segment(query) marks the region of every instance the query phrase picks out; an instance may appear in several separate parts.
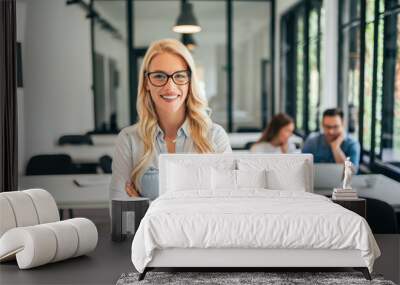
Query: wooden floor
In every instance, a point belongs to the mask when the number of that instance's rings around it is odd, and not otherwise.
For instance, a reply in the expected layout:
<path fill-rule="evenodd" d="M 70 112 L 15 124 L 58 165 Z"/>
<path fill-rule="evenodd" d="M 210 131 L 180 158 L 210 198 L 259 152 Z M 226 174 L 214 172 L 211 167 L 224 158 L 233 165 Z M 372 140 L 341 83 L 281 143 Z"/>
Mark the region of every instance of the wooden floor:
<path fill-rule="evenodd" d="M 27 270 L 19 270 L 15 262 L 4 263 L 0 265 L 0 285 L 17 284 L 115 284 L 121 274 L 125 272 L 130 272 L 134 271 L 130 256 L 131 239 L 120 243 L 112 242 L 110 238 L 110 230 L 108 218 L 108 210 L 103 210 L 74 210 L 75 216 L 87 217 L 91 219 L 96 223 L 99 233 L 99 241 L 96 250 L 87 256 L 83 256 L 36 268 Z M 374 268 L 374 272 L 383 274 L 385 278 L 393 281 L 398 284 L 400 283 L 400 235 L 375 235 L 376 239 L 382 252 L 382 256 L 376 262 Z"/>

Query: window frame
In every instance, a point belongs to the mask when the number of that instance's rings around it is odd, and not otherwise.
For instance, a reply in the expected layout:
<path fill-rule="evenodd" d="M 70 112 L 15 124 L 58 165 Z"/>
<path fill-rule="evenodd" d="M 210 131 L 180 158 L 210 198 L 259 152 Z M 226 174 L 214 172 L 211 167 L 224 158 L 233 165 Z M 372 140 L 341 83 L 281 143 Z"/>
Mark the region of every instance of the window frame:
<path fill-rule="evenodd" d="M 321 12 L 323 5 L 323 0 L 302 0 L 284 13 L 281 17 L 280 22 L 281 40 L 280 61 L 282 67 L 280 73 L 280 96 L 286 113 L 293 117 L 296 126 L 295 133 L 304 138 L 311 132 L 319 131 L 320 127 L 320 105 L 322 92 L 321 83 L 323 81 L 321 65 L 321 43 L 322 39 L 321 18 Z M 310 130 L 310 70 L 310 41 L 318 41 L 317 46 L 317 66 L 319 73 L 319 78 L 316 117 L 315 129 Z M 297 81 L 297 74 L 298 70 L 297 59 L 297 49 L 299 45 L 303 45 L 303 77 L 301 107 L 303 111 L 301 122 L 301 128 L 299 128 L 300 123 L 297 119 L 298 112 L 297 101 L 298 92 L 296 90 L 298 86 Z M 310 39 L 310 27 L 309 18 L 310 14 L 313 9 L 317 9 L 318 18 L 317 35 Z M 303 17 L 303 43 L 299 43 L 297 31 L 297 21 L 299 17 Z M 293 50 L 286 52 L 287 47 Z"/>
<path fill-rule="evenodd" d="M 384 136 L 387 136 L 387 132 L 393 130 L 394 112 L 394 94 L 395 70 L 393 67 L 393 62 L 388 61 L 384 53 L 387 52 L 388 41 L 386 35 L 394 31 L 397 35 L 397 21 L 392 21 L 386 16 L 394 14 L 400 16 L 400 4 L 395 5 L 386 9 L 391 0 L 384 0 L 385 7 L 382 9 L 380 0 L 376 0 L 372 2 L 374 6 L 374 19 L 366 21 L 366 0 L 360 0 L 360 31 L 359 35 L 360 47 L 360 64 L 359 97 L 359 130 L 358 137 L 361 148 L 361 170 L 366 173 L 371 172 L 381 173 L 400 182 L 400 168 L 390 163 L 382 161 L 382 150 L 384 146 L 392 146 L 393 142 L 387 142 Z M 372 109 L 370 150 L 366 150 L 364 144 L 364 124 L 363 117 L 365 110 L 365 79 L 366 29 L 366 24 L 373 24 L 373 32 L 374 36 L 372 66 Z M 342 24 L 342 18 L 345 0 L 339 0 L 338 5 L 338 35 L 339 39 L 338 44 L 338 103 L 343 106 L 344 98 L 343 82 L 342 65 L 344 60 L 342 51 L 343 39 L 343 32 L 346 26 L 352 22 Z M 379 48 L 383 48 L 383 59 L 382 66 L 383 78 L 390 78 L 394 80 L 383 80 L 381 86 L 382 90 L 378 90 L 378 65 Z M 381 114 L 379 114 L 382 119 L 380 127 L 379 142 L 376 137 L 378 120 L 377 107 L 377 103 L 381 104 Z M 383 17 L 383 25 L 384 39 L 383 44 L 379 42 L 379 34 L 380 22 Z M 379 146 L 379 153 L 376 153 L 376 146 Z M 378 97 L 378 91 L 381 92 L 381 98 Z M 394 68 L 396 63 L 394 59 Z M 383 101 L 378 102 L 379 99 Z"/>

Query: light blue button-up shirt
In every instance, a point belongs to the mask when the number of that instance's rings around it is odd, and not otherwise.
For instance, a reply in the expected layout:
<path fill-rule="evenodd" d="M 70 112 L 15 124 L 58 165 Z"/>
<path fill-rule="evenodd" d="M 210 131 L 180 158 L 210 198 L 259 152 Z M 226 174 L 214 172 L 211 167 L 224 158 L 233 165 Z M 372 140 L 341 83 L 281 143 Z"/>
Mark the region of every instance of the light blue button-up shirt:
<path fill-rule="evenodd" d="M 123 198 L 129 197 L 125 191 L 125 186 L 126 182 L 130 181 L 132 172 L 143 155 L 144 147 L 142 140 L 139 136 L 137 124 L 123 129 L 119 134 L 116 142 L 112 166 L 112 177 L 110 187 L 110 199 Z M 163 131 L 160 127 L 157 127 L 155 139 L 155 147 L 154 154 L 144 174 L 141 179 L 142 196 L 154 199 L 158 197 L 158 156 L 162 153 L 168 153 Z M 208 136 L 216 153 L 223 153 L 232 152 L 228 135 L 222 127 L 214 123 L 211 128 Z M 188 121 L 187 119 L 182 126 L 178 130 L 176 139 L 175 148 L 175 153 L 196 153 L 190 133 Z"/>

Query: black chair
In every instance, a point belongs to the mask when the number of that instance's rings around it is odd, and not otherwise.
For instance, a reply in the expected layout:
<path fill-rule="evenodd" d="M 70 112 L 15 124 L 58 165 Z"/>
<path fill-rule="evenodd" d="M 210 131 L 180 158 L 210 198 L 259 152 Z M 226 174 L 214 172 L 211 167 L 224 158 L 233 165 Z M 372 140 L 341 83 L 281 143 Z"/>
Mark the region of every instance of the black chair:
<path fill-rule="evenodd" d="M 373 233 L 376 234 L 394 234 L 399 233 L 397 217 L 396 213 L 391 205 L 385 202 L 380 200 L 370 198 L 366 198 L 366 203 L 367 221 L 370 226 Z"/>
<path fill-rule="evenodd" d="M 88 135 L 64 135 L 59 138 L 58 143 L 60 145 L 64 145 L 68 144 L 75 145 L 93 145 L 93 142 L 90 136 Z"/>
<path fill-rule="evenodd" d="M 237 129 L 236 132 L 240 133 L 255 132 L 259 132 L 263 131 L 259 128 L 253 127 L 241 127 Z"/>
<path fill-rule="evenodd" d="M 66 154 L 45 154 L 43 155 L 38 155 L 31 157 L 27 165 L 26 170 L 26 175 L 47 175 L 68 174 L 74 174 L 79 173 L 74 164 L 70 156 Z"/>
<path fill-rule="evenodd" d="M 66 154 L 46 154 L 44 155 L 38 155 L 31 157 L 27 165 L 26 170 L 26 175 L 47 175 L 74 174 L 79 173 L 70 156 Z M 73 210 L 68 208 L 70 218 L 73 218 Z M 59 210 L 61 221 L 63 218 L 63 209 Z"/>
<path fill-rule="evenodd" d="M 120 130 L 118 129 L 98 129 L 96 130 L 89 131 L 85 134 L 88 135 L 93 135 L 100 134 L 98 135 L 105 134 L 118 134 Z"/>
<path fill-rule="evenodd" d="M 247 142 L 244 147 L 245 150 L 250 150 L 250 148 L 253 147 L 251 146 L 257 142 Z"/>
<path fill-rule="evenodd" d="M 100 158 L 99 163 L 101 168 L 104 173 L 112 173 L 112 158 L 109 156 L 107 155 L 105 155 Z"/>

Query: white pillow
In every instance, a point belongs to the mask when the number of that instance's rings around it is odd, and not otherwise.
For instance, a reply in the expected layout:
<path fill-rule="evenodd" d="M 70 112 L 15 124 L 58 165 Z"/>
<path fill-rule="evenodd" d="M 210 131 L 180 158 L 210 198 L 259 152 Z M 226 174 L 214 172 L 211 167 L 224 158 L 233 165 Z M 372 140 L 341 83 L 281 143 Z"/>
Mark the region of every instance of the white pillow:
<path fill-rule="evenodd" d="M 267 173 L 267 188 L 274 190 L 304 191 L 308 190 L 310 183 L 309 178 L 306 171 L 310 169 L 307 161 L 300 157 L 292 157 L 289 155 L 282 155 L 274 158 L 262 159 L 258 158 L 252 159 L 238 159 L 238 168 L 241 170 L 249 170 L 254 171 L 262 169 L 266 169 Z"/>
<path fill-rule="evenodd" d="M 268 188 L 274 190 L 302 191 L 306 192 L 307 178 L 305 172 L 304 166 L 299 166 L 297 164 L 295 168 L 294 166 L 291 170 L 290 176 L 281 171 L 275 170 L 276 169 L 267 171 Z"/>
<path fill-rule="evenodd" d="M 212 170 L 212 180 L 213 184 L 212 186 L 213 190 L 223 190 L 221 189 L 228 190 L 236 190 L 236 170 L 228 169 L 218 169 L 213 167 Z"/>
<path fill-rule="evenodd" d="M 201 189 L 210 190 L 212 186 L 211 167 L 201 166 L 197 166 L 180 164 L 170 163 L 168 166 L 167 191 L 181 191 L 197 189 Z"/>
<path fill-rule="evenodd" d="M 241 170 L 219 169 L 213 168 L 212 173 L 213 189 L 218 191 L 225 190 L 229 190 L 233 191 L 242 188 L 267 188 L 267 173 L 265 169 L 261 170 Z"/>
<path fill-rule="evenodd" d="M 236 175 L 237 187 L 240 188 L 266 188 L 268 187 L 267 180 L 267 173 L 266 169 L 261 169 L 263 170 L 236 170 Z"/>

